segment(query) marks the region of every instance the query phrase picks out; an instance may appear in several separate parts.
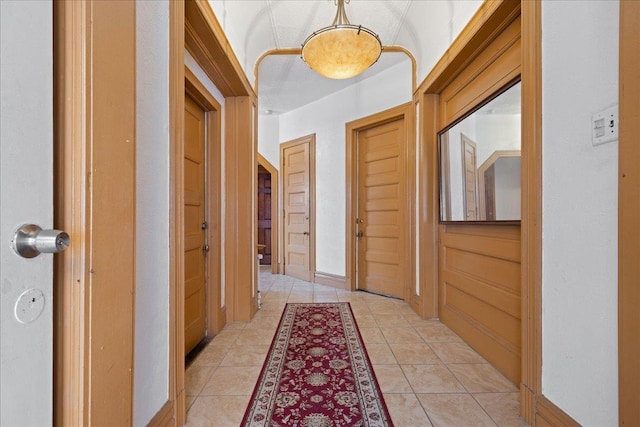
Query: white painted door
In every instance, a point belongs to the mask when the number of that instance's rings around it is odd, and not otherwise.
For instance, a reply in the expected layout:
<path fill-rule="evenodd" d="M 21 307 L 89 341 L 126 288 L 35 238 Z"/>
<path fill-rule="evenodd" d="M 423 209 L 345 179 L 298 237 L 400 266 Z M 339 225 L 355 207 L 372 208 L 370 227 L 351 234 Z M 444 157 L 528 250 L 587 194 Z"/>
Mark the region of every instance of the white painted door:
<path fill-rule="evenodd" d="M 52 2 L 48 0 L 29 1 L 0 0 L 0 279 L 0 426 L 47 426 L 52 424 L 52 277 L 53 255 L 46 254 L 30 259 L 21 258 L 10 248 L 14 230 L 24 223 L 33 223 L 45 228 L 53 228 L 53 79 Z M 16 303 L 22 294 L 30 292 L 19 309 L 24 324 L 17 320 Z"/>

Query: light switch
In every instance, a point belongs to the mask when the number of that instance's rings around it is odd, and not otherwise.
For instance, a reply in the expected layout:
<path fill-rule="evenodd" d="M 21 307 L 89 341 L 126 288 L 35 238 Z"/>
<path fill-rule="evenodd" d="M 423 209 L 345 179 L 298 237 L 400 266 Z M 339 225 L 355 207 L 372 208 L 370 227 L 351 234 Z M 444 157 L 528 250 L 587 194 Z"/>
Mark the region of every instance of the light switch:
<path fill-rule="evenodd" d="M 617 104 L 593 115 L 591 120 L 592 132 L 592 145 L 594 146 L 618 140 L 618 130 L 619 126 L 618 121 L 618 106 Z"/>

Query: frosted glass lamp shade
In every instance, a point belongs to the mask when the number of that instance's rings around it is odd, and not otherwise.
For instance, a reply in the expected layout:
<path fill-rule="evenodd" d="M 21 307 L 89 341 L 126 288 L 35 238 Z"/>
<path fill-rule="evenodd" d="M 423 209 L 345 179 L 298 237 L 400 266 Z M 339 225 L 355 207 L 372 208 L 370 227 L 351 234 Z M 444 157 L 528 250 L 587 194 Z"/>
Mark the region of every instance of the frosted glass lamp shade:
<path fill-rule="evenodd" d="M 302 46 L 302 59 L 316 72 L 326 77 L 334 79 L 345 79 L 353 77 L 363 72 L 377 61 L 381 55 L 382 45 L 377 35 L 368 29 L 357 25 L 345 24 L 347 25 L 336 25 L 324 28 L 315 32 L 309 36 Z"/>

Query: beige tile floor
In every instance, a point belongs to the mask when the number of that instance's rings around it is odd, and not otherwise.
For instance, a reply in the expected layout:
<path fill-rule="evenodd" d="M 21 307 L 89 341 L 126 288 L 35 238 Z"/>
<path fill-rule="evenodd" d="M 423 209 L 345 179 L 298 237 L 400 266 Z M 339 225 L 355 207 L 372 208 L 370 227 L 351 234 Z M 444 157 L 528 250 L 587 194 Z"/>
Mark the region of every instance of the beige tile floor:
<path fill-rule="evenodd" d="M 214 338 L 186 370 L 187 426 L 236 427 L 240 424 L 283 309 L 287 302 L 327 302 L 346 301 L 350 302 L 394 424 L 398 427 L 451 426 L 455 427 L 494 426 L 506 427 L 527 425 L 518 415 L 518 389 L 441 322 L 422 320 L 402 301 L 360 292 L 348 292 L 279 275 L 272 275 L 263 269 L 261 279 L 263 307 L 250 323 L 229 323 L 220 334 Z"/>

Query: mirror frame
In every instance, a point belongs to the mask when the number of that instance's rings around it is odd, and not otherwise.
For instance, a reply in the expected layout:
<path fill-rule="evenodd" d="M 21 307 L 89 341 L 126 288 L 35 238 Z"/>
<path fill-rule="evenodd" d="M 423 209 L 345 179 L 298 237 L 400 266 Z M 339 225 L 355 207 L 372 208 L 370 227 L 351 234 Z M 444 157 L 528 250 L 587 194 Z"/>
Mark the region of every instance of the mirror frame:
<path fill-rule="evenodd" d="M 515 220 L 445 220 L 446 216 L 445 213 L 450 212 L 451 208 L 450 198 L 445 198 L 443 192 L 449 185 L 448 169 L 443 168 L 442 160 L 445 153 L 448 153 L 448 145 L 444 149 L 440 139 L 444 135 L 448 136 L 447 132 L 470 116 L 517 84 L 522 83 L 520 74 L 517 78 L 511 81 L 473 107 L 469 112 L 437 132 L 436 136 L 438 173 L 438 196 L 439 214 L 438 223 L 444 225 L 482 224 L 487 225 L 521 225 L 521 219 Z M 480 166 L 482 167 L 493 157 L 498 153 L 516 153 L 520 154 L 522 151 L 522 145 L 520 150 L 497 150 Z M 494 161 L 501 157 L 512 157 L 517 154 L 508 155 L 502 156 L 498 155 Z M 522 110 L 522 95 L 521 97 L 521 112 Z M 522 182 L 522 170 L 521 172 L 521 184 Z"/>

